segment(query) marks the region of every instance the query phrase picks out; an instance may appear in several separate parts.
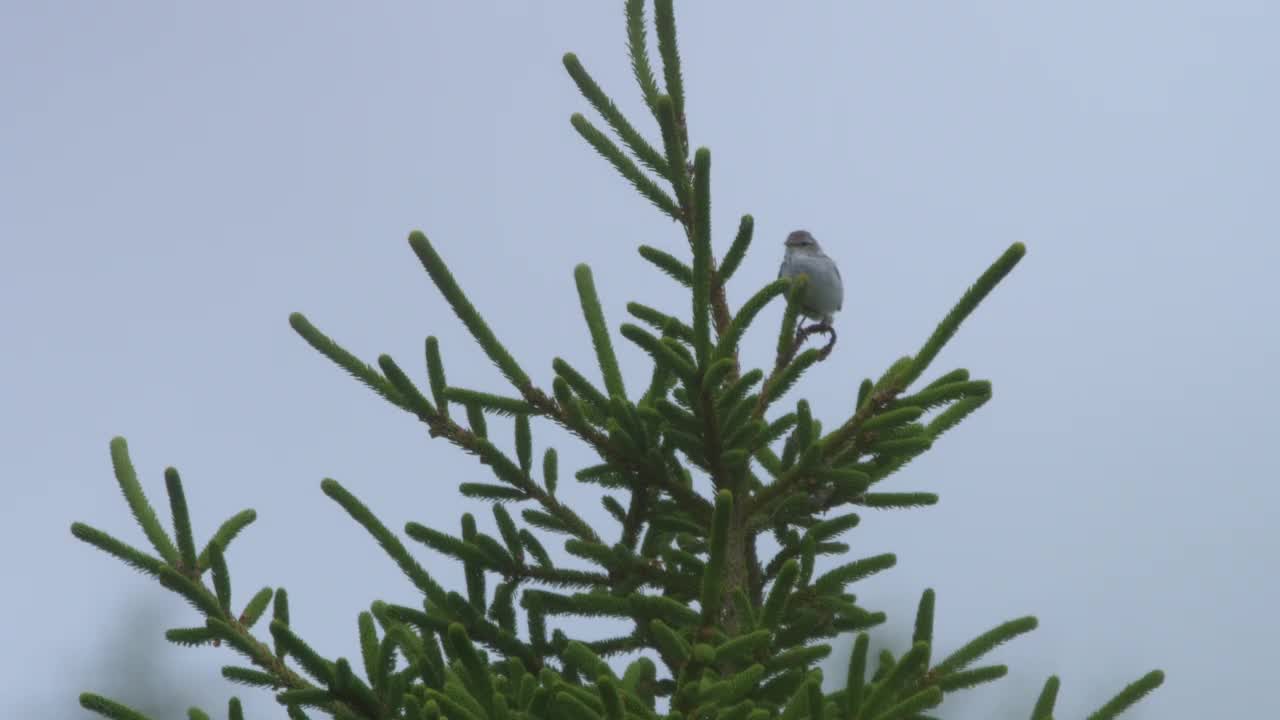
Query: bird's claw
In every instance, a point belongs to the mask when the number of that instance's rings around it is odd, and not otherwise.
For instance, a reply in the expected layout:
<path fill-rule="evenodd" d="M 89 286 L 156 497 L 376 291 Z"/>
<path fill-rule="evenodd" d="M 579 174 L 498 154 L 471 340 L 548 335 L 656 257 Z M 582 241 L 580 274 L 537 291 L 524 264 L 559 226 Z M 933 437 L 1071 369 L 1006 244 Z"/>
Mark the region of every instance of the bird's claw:
<path fill-rule="evenodd" d="M 819 352 L 819 360 L 825 360 L 833 350 L 836 340 L 836 334 L 834 329 L 828 322 L 818 322 L 808 326 L 798 325 L 794 343 L 789 353 L 784 357 L 780 359 L 780 366 L 788 363 L 793 359 L 809 336 L 816 334 L 826 334 L 829 338 L 827 343 Z"/>

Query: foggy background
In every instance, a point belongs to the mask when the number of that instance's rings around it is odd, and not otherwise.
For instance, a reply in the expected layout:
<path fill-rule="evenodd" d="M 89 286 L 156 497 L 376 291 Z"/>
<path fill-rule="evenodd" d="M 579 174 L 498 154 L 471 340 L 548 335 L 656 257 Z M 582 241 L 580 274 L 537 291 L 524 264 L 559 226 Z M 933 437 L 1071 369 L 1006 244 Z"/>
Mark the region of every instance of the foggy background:
<path fill-rule="evenodd" d="M 163 629 L 198 622 L 178 597 L 68 534 L 77 519 L 146 548 L 111 475 L 107 441 L 124 434 L 146 491 L 167 525 L 162 468 L 181 470 L 199 543 L 244 506 L 260 515 L 228 552 L 237 608 L 265 584 L 289 589 L 293 626 L 324 655 L 358 655 L 355 615 L 376 599 L 413 604 L 417 594 L 364 531 L 318 491 L 321 478 L 337 478 L 396 530 L 411 520 L 453 531 L 468 510 L 491 529 L 488 506 L 459 497 L 457 483 L 488 480 L 487 469 L 438 440 L 309 349 L 285 324 L 295 309 L 368 362 L 388 351 L 423 382 L 422 338 L 439 336 L 451 384 L 506 393 L 505 384 L 448 309 L 404 242 L 411 229 L 425 230 L 503 343 L 546 388 L 556 354 L 597 376 L 570 273 L 576 262 L 590 263 L 613 329 L 632 299 L 687 314 L 685 292 L 637 258 L 640 242 L 684 254 L 682 237 L 570 129 L 570 113 L 593 115 L 559 64 L 570 49 L 650 138 L 659 137 L 630 78 L 620 2 L 4 3 L 0 17 L 0 459 L 5 637 L 0 657 L 0 715 L 81 718 L 76 694 L 94 690 L 173 718 L 191 703 L 224 718 L 226 697 L 239 694 L 250 717 L 284 717 L 269 694 L 223 682 L 217 668 L 241 661 L 230 649 L 182 649 L 163 640 Z M 885 486 L 941 493 L 937 508 L 867 514 L 847 539 L 858 558 L 892 550 L 899 566 L 855 586 L 862 604 L 890 615 L 873 637 L 902 652 L 921 590 L 937 589 L 936 656 L 1013 616 L 1037 614 L 1042 626 L 988 657 L 1011 668 L 1008 678 L 947 702 L 946 717 L 1026 717 L 1047 674 L 1062 676 L 1058 718 L 1081 717 L 1153 667 L 1166 669 L 1167 683 L 1126 718 L 1223 717 L 1274 710 L 1269 669 L 1277 639 L 1276 533 L 1267 522 L 1280 496 L 1270 414 L 1277 401 L 1278 211 L 1280 7 L 1264 1 L 1044 3 L 677 3 L 692 142 L 712 148 L 715 245 L 722 257 L 743 212 L 756 216 L 756 242 L 728 291 L 733 307 L 774 277 L 787 231 L 809 228 L 841 266 L 847 289 L 837 352 L 797 387 L 829 429 L 848 415 L 860 380 L 916 349 L 968 284 L 1015 240 L 1030 252 L 947 347 L 925 380 L 959 366 L 995 383 L 995 399 Z M 596 496 L 570 479 L 591 457 L 561 435 L 535 423 L 536 453 L 552 442 L 561 451 L 561 491 L 592 520 L 613 529 Z M 746 361 L 767 364 L 779 312 L 772 306 L 743 346 Z M 445 587 L 462 588 L 461 568 L 412 542 L 414 552 Z M 614 335 L 631 390 L 648 381 L 648 363 L 635 347 Z M 838 640 L 827 678 L 842 679 L 851 640 Z M 511 423 L 491 420 L 490 435 L 509 448 Z"/>

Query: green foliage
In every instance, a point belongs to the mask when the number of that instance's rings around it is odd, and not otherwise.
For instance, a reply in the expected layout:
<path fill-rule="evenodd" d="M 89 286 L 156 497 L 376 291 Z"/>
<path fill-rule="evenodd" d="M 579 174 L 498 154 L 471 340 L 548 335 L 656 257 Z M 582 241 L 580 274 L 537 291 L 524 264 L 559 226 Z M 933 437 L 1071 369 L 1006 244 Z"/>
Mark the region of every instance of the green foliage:
<path fill-rule="evenodd" d="M 796 400 L 794 411 L 773 411 L 816 364 L 832 359 L 832 348 L 804 348 L 808 335 L 797 330 L 806 278 L 776 280 L 754 291 L 734 314 L 724 288 L 741 267 L 754 233 L 754 218 L 744 214 L 720 264 L 711 224 L 710 150 L 692 152 L 672 0 L 655 0 L 653 17 L 659 67 L 650 60 L 644 0 L 625 0 L 627 51 L 640 94 L 660 132 L 656 142 L 646 137 L 570 52 L 563 60 L 570 77 L 617 141 L 577 113 L 571 124 L 640 194 L 678 224 L 684 239 L 665 248 L 641 246 L 641 257 L 688 289 L 687 315 L 629 302 L 628 312 L 648 328 L 625 322 L 617 331 L 653 361 L 650 383 L 642 395 L 628 393 L 591 270 L 578 265 L 573 278 L 603 386 L 556 357 L 548 394 L 509 353 L 423 232 L 411 233 L 408 244 L 447 304 L 511 387 L 505 393 L 449 386 L 438 339 L 425 339 L 425 378 L 415 379 L 386 354 L 366 364 L 295 312 L 289 323 L 307 343 L 394 406 L 411 414 L 430 434 L 477 458 L 485 483 L 471 477 L 459 485 L 461 495 L 488 503 L 497 534 L 489 534 L 469 512 L 456 534 L 410 521 L 401 530 L 426 550 L 462 564 L 466 581 L 461 593 L 441 587 L 396 532 L 336 480 L 325 479 L 320 489 L 367 531 L 408 580 L 406 604 L 376 601 L 356 619 L 360 660 L 325 656 L 291 623 L 286 590 L 262 588 L 236 613 L 228 546 L 256 516 L 248 509 L 223 522 L 197 554 L 187 497 L 176 469 L 164 471 L 173 533 L 167 533 L 146 497 L 122 437 L 109 445 L 116 481 L 153 554 L 78 522 L 73 536 L 154 577 L 193 606 L 204 624 L 168 630 L 167 639 L 183 646 L 227 646 L 248 664 L 223 667 L 224 678 L 273 692 L 289 717 L 515 720 L 850 720 L 919 718 L 949 695 L 1005 677 L 1005 665 L 974 665 L 994 649 L 1037 626 L 1033 616 L 1005 622 L 934 661 L 935 593 L 926 589 L 918 604 L 911 647 L 871 658 L 869 633 L 886 615 L 860 605 L 850 587 L 896 564 L 893 553 L 848 560 L 849 545 L 839 539 L 859 525 L 858 508 L 912 508 L 937 504 L 937 494 L 879 487 L 992 397 L 991 383 L 957 369 L 915 386 L 959 327 L 1026 253 L 1014 244 L 978 277 L 918 351 L 863 382 L 855 399 Z M 537 431 L 558 425 L 599 457 L 570 476 L 606 491 L 602 501 L 617 527 L 593 527 L 559 496 L 557 449 L 543 448 L 540 483 L 533 475 Z M 775 298 L 785 298 L 774 354 L 756 367 L 740 354 L 741 341 Z M 843 686 L 825 695 L 819 663 L 832 652 L 831 638 L 845 638 L 856 632 Z M 1127 687 L 1091 717 L 1111 719 L 1164 681 L 1158 670 Z M 135 720 L 142 715 L 97 695 L 84 694 L 81 705 L 105 717 Z M 590 638 L 577 618 L 609 618 L 626 623 L 621 635 Z M 1059 690 L 1056 676 L 1047 682 L 1030 717 L 1050 718 Z M 514 438 L 489 436 L 488 418 L 514 417 Z M 561 564 L 542 543 L 556 535 L 573 564 Z M 825 435 L 820 418 L 834 412 L 844 418 Z M 454 420 L 450 404 L 465 408 L 465 426 Z M 231 699 L 227 716 L 241 719 L 239 700 Z M 777 539 L 777 551 L 766 557 L 766 533 Z M 253 629 L 271 606 L 266 632 Z"/>

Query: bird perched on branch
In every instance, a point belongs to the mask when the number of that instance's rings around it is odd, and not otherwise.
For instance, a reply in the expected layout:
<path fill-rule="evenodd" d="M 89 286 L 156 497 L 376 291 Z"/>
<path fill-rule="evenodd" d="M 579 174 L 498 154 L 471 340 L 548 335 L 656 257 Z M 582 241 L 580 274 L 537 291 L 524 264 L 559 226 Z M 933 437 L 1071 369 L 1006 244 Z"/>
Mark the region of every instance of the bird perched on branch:
<path fill-rule="evenodd" d="M 834 313 L 842 309 L 843 289 L 841 276 L 835 262 L 825 254 L 810 232 L 803 230 L 797 230 L 790 233 L 785 242 L 785 254 L 779 272 L 778 278 L 791 278 L 802 274 L 808 276 L 808 284 L 801 302 L 801 312 L 808 318 L 816 320 L 817 324 L 801 332 L 823 331 L 833 333 L 831 324 Z"/>

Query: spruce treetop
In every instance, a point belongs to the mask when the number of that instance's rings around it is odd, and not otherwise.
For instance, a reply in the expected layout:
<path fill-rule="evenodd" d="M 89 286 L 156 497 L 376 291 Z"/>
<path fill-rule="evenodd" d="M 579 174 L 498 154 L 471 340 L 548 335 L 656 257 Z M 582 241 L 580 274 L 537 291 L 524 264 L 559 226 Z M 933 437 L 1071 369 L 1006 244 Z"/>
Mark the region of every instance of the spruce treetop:
<path fill-rule="evenodd" d="M 412 522 L 396 533 L 339 481 L 326 478 L 320 489 L 366 530 L 416 588 L 417 596 L 376 599 L 357 619 L 360 658 L 326 657 L 291 623 L 286 590 L 266 587 L 246 598 L 233 596 L 227 555 L 232 542 L 257 516 L 245 509 L 197 545 L 181 478 L 172 467 L 163 473 L 171 523 L 167 529 L 144 492 L 122 437 L 109 445 L 116 480 L 150 548 L 141 550 L 89 525 L 73 523 L 72 534 L 154 578 L 190 603 L 203 622 L 165 633 L 177 645 L 230 648 L 241 660 L 222 669 L 227 680 L 273 692 L 289 717 L 479 720 L 882 720 L 922 718 L 951 694 L 996 680 L 1008 673 L 1005 665 L 980 663 L 992 649 L 1037 627 L 1033 616 L 1008 620 L 947 653 L 933 647 L 936 594 L 926 589 L 919 600 L 910 647 L 871 658 L 869 630 L 884 622 L 886 613 L 862 606 L 850 587 L 895 565 L 894 554 L 852 558 L 842 537 L 857 527 L 861 509 L 906 509 L 937 504 L 937 494 L 894 488 L 889 479 L 992 398 L 992 384 L 960 368 L 936 373 L 933 362 L 963 322 L 1024 257 L 1025 247 L 1015 242 L 980 274 L 917 349 L 862 383 L 855 399 L 820 398 L 843 422 L 824 429 L 809 401 L 796 397 L 800 379 L 818 363 L 839 361 L 832 337 L 822 348 L 809 341 L 818 330 L 800 325 L 808 276 L 783 277 L 751 292 L 737 309 L 725 292 L 754 240 L 754 218 L 743 215 L 721 255 L 711 223 L 711 152 L 692 143 L 672 0 L 654 0 L 651 20 L 645 0 L 625 0 L 625 45 L 653 135 L 625 116 L 572 52 L 563 57 L 564 68 L 600 120 L 572 114 L 572 128 L 656 209 L 670 218 L 680 238 L 664 247 L 640 246 L 640 257 L 675 282 L 670 308 L 628 303 L 631 320 L 613 328 L 604 314 L 590 268 L 580 264 L 572 274 L 598 368 L 577 368 L 557 357 L 549 369 L 526 368 L 506 349 L 436 247 L 422 231 L 409 235 L 409 247 L 444 300 L 510 387 L 496 390 L 451 386 L 439 340 L 425 338 L 425 375 L 417 379 L 388 354 L 366 363 L 296 312 L 289 324 L 309 345 L 443 441 L 477 458 L 476 475 L 459 484 L 460 494 L 485 504 L 496 535 L 467 513 L 455 533 Z M 562 471 L 555 448 L 536 446 L 535 428 L 557 425 L 596 455 L 595 465 Z M 783 306 L 775 350 L 766 358 L 743 357 L 740 341 L 772 302 Z M 599 488 L 613 523 L 595 527 L 559 494 L 563 477 Z M 1154 671 L 1125 688 L 1091 718 L 1113 718 L 1163 682 Z M 420 545 L 463 565 L 466 587 L 450 589 L 435 580 Z M 848 675 L 825 679 L 819 666 L 840 635 L 852 638 Z M 1051 718 L 1060 682 L 1052 676 L 1028 706 L 1032 720 Z M 87 692 L 81 705 L 108 718 L 142 718 L 141 713 Z M 616 637 L 589 636 L 575 617 L 621 619 L 629 629 Z M 618 351 L 641 352 L 653 362 L 647 378 L 623 378 Z M 491 436 L 488 420 L 513 417 L 514 437 Z M 238 700 L 230 700 L 228 718 L 244 717 Z M 822 555 L 839 559 L 829 570 L 817 569 Z"/>

